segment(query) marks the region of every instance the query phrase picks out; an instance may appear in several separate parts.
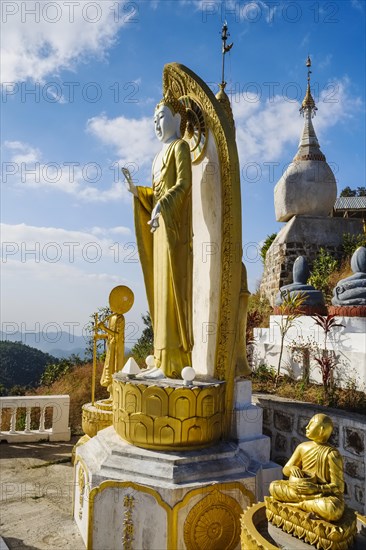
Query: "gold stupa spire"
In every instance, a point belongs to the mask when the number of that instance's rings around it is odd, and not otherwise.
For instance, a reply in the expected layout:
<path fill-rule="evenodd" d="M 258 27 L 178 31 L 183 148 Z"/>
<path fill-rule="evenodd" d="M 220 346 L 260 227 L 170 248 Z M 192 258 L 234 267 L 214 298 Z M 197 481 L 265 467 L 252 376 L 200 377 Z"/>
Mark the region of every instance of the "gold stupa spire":
<path fill-rule="evenodd" d="M 310 69 L 311 65 L 311 60 L 309 54 L 306 61 L 306 66 L 308 67 L 307 84 L 307 88 L 305 96 L 300 109 L 300 113 L 303 115 L 306 109 L 310 109 L 311 111 L 312 116 L 314 116 L 317 109 L 316 105 L 311 93 L 311 89 L 310 82 L 311 78 L 310 76 L 312 72 Z"/>
<path fill-rule="evenodd" d="M 312 121 L 312 117 L 314 116 L 317 109 L 316 105 L 311 93 L 310 81 L 311 69 L 310 71 L 311 61 L 309 55 L 306 61 L 306 66 L 308 67 L 307 86 L 305 97 L 300 108 L 300 112 L 304 117 L 304 126 L 297 153 L 294 158 L 294 161 L 305 160 L 310 160 L 325 161 L 326 159 L 323 153 L 321 152 L 319 144 Z"/>

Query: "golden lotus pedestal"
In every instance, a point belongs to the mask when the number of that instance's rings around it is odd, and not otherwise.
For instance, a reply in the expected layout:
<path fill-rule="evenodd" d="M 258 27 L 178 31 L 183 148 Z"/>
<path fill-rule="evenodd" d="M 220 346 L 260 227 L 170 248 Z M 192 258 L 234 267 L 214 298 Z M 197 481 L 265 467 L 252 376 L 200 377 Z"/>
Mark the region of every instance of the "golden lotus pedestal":
<path fill-rule="evenodd" d="M 308 550 L 312 549 L 323 550 L 360 550 L 365 547 L 366 538 L 358 532 L 363 531 L 366 519 L 356 515 L 353 510 L 346 508 L 344 515 L 338 522 L 332 523 L 312 517 L 309 513 L 301 511 L 297 508 L 276 501 L 271 497 L 266 497 L 265 502 L 260 502 L 247 509 L 241 517 L 241 550 L 275 550 L 281 548 L 291 548 L 291 550 Z"/>
<path fill-rule="evenodd" d="M 98 431 L 106 428 L 112 425 L 113 421 L 112 404 L 111 400 L 106 399 L 104 400 L 97 401 L 93 404 L 89 403 L 82 405 L 82 427 L 84 434 L 77 442 L 74 446 L 72 452 L 72 462 L 74 465 L 75 459 L 76 449 L 87 442 L 88 440 L 96 435 Z"/>
<path fill-rule="evenodd" d="M 91 403 L 84 404 L 82 408 L 82 428 L 85 434 L 90 437 L 94 437 L 98 431 L 112 425 L 113 421 L 112 402 L 106 399 L 106 400 L 95 401 L 94 405 Z"/>
<path fill-rule="evenodd" d="M 212 382 L 202 381 L 195 381 L 192 386 L 185 386 L 183 380 L 165 379 L 161 380 L 129 379 L 116 374 L 113 381 L 113 425 L 117 434 L 124 440 L 141 448 L 165 451 L 189 450 L 205 448 L 220 440 L 223 428 L 225 397 L 225 383 L 217 381 Z"/>

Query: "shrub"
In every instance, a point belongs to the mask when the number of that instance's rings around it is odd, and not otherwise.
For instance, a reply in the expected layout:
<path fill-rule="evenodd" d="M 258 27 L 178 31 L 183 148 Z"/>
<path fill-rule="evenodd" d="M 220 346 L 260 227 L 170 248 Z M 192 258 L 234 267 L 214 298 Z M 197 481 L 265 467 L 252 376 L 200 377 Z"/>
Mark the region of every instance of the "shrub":
<path fill-rule="evenodd" d="M 306 299 L 306 294 L 302 292 L 295 294 L 291 294 L 288 290 L 287 293 L 281 291 L 282 297 L 282 304 L 278 307 L 281 318 L 280 322 L 275 321 L 279 327 L 281 339 L 280 349 L 275 385 L 276 387 L 280 376 L 281 365 L 284 346 L 284 340 L 287 333 L 294 325 L 298 317 L 302 315 L 302 307 Z"/>
<path fill-rule="evenodd" d="M 348 233 L 344 233 L 342 243 L 343 251 L 343 255 L 348 258 L 350 258 L 358 247 L 362 246 L 366 247 L 366 234 L 360 234 L 356 235 Z"/>
<path fill-rule="evenodd" d="M 269 301 L 266 297 L 261 297 L 259 291 L 255 293 L 250 295 L 248 305 L 247 325 L 246 330 L 246 340 L 249 344 L 253 339 L 253 329 L 257 327 L 269 327 L 269 318 L 272 313 L 272 308 Z"/>
<path fill-rule="evenodd" d="M 330 398 L 334 389 L 334 371 L 339 362 L 337 357 L 335 356 L 334 352 L 330 352 L 327 347 L 328 339 L 329 334 L 337 327 L 344 327 L 343 323 L 338 323 L 335 315 L 322 316 L 318 314 L 312 315 L 312 317 L 316 324 L 318 326 L 324 331 L 324 347 L 321 353 L 314 357 L 315 361 L 316 361 L 321 372 L 323 388 L 324 399 L 329 401 Z"/>
<path fill-rule="evenodd" d="M 318 290 L 322 291 L 326 302 L 329 303 L 331 299 L 333 289 L 330 285 L 330 278 L 332 274 L 338 267 L 338 261 L 328 252 L 322 247 L 321 247 L 317 256 L 314 262 L 308 284 L 312 285 Z"/>

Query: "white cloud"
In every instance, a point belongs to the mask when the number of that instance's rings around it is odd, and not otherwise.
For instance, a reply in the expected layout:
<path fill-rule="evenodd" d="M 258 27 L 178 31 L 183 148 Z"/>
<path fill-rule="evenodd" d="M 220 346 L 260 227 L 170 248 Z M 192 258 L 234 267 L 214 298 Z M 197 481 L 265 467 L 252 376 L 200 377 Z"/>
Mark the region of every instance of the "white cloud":
<path fill-rule="evenodd" d="M 23 162 L 26 163 L 32 163 L 39 162 L 41 157 L 41 153 L 38 148 L 34 148 L 27 144 L 19 141 L 5 141 L 4 146 L 9 150 L 13 152 L 11 159 L 13 163 L 19 164 Z"/>
<path fill-rule="evenodd" d="M 360 0 L 351 0 L 351 6 L 355 9 L 362 12 L 363 10 L 363 6 Z"/>
<path fill-rule="evenodd" d="M 288 155 L 289 163 L 296 152 L 296 148 L 303 128 L 303 119 L 299 117 L 300 101 L 291 101 L 287 98 L 278 95 L 264 101 L 252 94 L 236 96 L 232 104 L 234 116 L 236 123 L 237 141 L 241 165 L 250 162 L 268 162 L 279 161 L 284 154 Z M 344 78 L 330 82 L 322 90 L 319 97 L 317 115 L 314 120 L 314 126 L 322 148 L 322 139 L 330 128 L 339 123 L 349 120 L 362 108 L 362 100 L 350 94 L 350 82 L 348 78 Z"/>
<path fill-rule="evenodd" d="M 197 10 L 202 11 L 204 23 L 211 17 L 220 15 L 223 22 L 226 18 L 230 22 L 230 17 L 235 18 L 235 22 L 246 21 L 250 23 L 255 23 L 263 20 L 270 24 L 274 22 L 276 13 L 279 9 L 279 5 L 273 5 L 273 1 L 268 3 L 261 0 L 249 0 L 245 2 L 240 2 L 237 0 L 226 0 L 222 2 L 209 2 L 206 0 L 180 0 L 180 4 L 184 6 L 189 5 L 193 5 Z"/>
<path fill-rule="evenodd" d="M 3 184 L 10 183 L 18 187 L 29 189 L 34 188 L 40 188 L 67 193 L 87 202 L 108 202 L 116 200 L 129 200 L 129 195 L 122 181 L 113 181 L 108 188 L 104 185 L 113 179 L 113 172 L 106 170 L 96 163 L 88 163 L 88 165 L 71 165 L 67 163 L 46 162 L 42 160 L 42 154 L 40 150 L 26 143 L 18 141 L 5 141 L 4 146 L 10 153 L 10 161 L 3 163 Z M 91 181 L 96 185 L 90 185 Z"/>
<path fill-rule="evenodd" d="M 104 236 L 109 234 L 130 235 L 132 231 L 128 228 L 123 226 L 118 226 L 110 228 L 105 228 L 97 226 L 95 226 L 91 228 L 90 232 L 94 235 L 100 236 Z"/>
<path fill-rule="evenodd" d="M 123 116 L 117 117 L 113 119 L 108 119 L 106 115 L 102 114 L 88 120 L 87 127 L 88 132 L 95 136 L 104 144 L 113 148 L 119 157 L 122 164 L 135 163 L 138 167 L 150 165 L 155 155 L 161 147 L 155 135 L 154 130 L 153 117 L 144 117 L 139 119 L 127 118 Z"/>
<path fill-rule="evenodd" d="M 318 105 L 318 109 L 316 118 L 314 122 L 319 133 L 322 134 L 328 129 L 340 122 L 345 122 L 352 118 L 365 107 L 361 98 L 356 96 L 352 96 L 350 92 L 351 80 L 346 76 L 340 79 L 329 81 L 324 87 L 320 94 Z"/>
<path fill-rule="evenodd" d="M 274 96 L 271 101 L 250 103 L 245 104 L 244 100 L 237 104 L 233 104 L 234 117 L 236 121 L 237 135 L 237 141 L 240 160 L 242 165 L 253 161 L 258 162 L 275 161 L 279 160 L 287 144 L 299 138 L 298 103 L 285 101 L 281 96 Z"/>
<path fill-rule="evenodd" d="M 63 228 L 33 226 L 22 223 L 20 224 L 0 224 L 3 245 L 2 250 L 2 261 L 5 265 L 12 259 L 24 264 L 29 262 L 39 264 L 80 264 L 88 267 L 92 264 L 98 264 L 102 259 L 114 261 L 115 255 L 115 235 L 121 235 L 126 238 L 132 235 L 130 228 L 119 226 L 110 228 L 94 227 L 89 230 L 82 231 L 76 230 L 67 230 Z M 125 256 L 129 253 L 125 251 Z"/>
<path fill-rule="evenodd" d="M 332 60 L 332 54 L 327 54 L 322 60 L 318 60 L 317 65 L 317 66 L 319 69 L 323 69 L 327 67 L 331 64 Z"/>
<path fill-rule="evenodd" d="M 123 3 L 110 0 L 103 0 L 103 2 L 90 2 L 86 0 L 75 2 L 66 2 L 59 0 L 51 2 L 40 2 L 26 0 L 14 2 L 4 2 L 2 6 L 2 82 L 14 82 L 30 79 L 34 81 L 43 81 L 48 76 L 53 76 L 63 69 L 73 70 L 78 63 L 97 58 L 103 58 L 116 41 L 118 32 L 123 25 L 136 23 L 139 13 L 123 10 Z"/>
<path fill-rule="evenodd" d="M 307 32 L 304 36 L 300 44 L 301 47 L 303 47 L 309 44 L 310 34 L 310 32 Z"/>
<path fill-rule="evenodd" d="M 1 302 L 3 326 L 9 323 L 25 324 L 26 330 L 32 330 L 36 323 L 58 322 L 66 331 L 68 322 L 77 323 L 76 332 L 80 332 L 82 327 L 88 320 L 91 313 L 101 306 L 107 305 L 110 291 L 116 285 L 127 285 L 135 292 L 135 306 L 127 318 L 140 325 L 140 312 L 147 308 L 141 273 L 137 253 L 131 254 L 132 238 L 129 228 L 117 227 L 93 229 L 81 231 L 52 227 L 40 227 L 23 224 L 1 224 L 2 242 L 2 298 Z"/>
<path fill-rule="evenodd" d="M 109 229 L 110 233 L 120 235 L 128 235 L 132 232 L 129 229 L 123 226 L 116 226 L 116 227 Z"/>

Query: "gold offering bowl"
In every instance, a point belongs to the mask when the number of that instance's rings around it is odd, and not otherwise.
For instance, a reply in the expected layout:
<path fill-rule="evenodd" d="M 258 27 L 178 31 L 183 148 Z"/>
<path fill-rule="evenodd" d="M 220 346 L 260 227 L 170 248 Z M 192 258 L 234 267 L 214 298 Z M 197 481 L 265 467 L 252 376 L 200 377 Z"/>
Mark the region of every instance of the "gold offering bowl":
<path fill-rule="evenodd" d="M 128 379 L 116 373 L 113 377 L 113 425 L 115 430 L 121 438 L 132 444 L 143 448 L 166 451 L 199 449 L 207 447 L 218 441 L 222 437 L 225 398 L 225 382 L 216 381 L 208 382 L 194 380 L 193 386 L 185 386 L 182 380 L 163 379 L 159 380 Z"/>
<path fill-rule="evenodd" d="M 310 482 L 315 484 L 317 483 L 317 479 L 316 476 L 314 476 L 308 473 L 303 471 L 302 473 L 305 474 L 301 477 L 297 477 L 297 476 L 290 475 L 289 480 L 291 482 L 298 483 L 299 481 L 303 481 Z"/>

